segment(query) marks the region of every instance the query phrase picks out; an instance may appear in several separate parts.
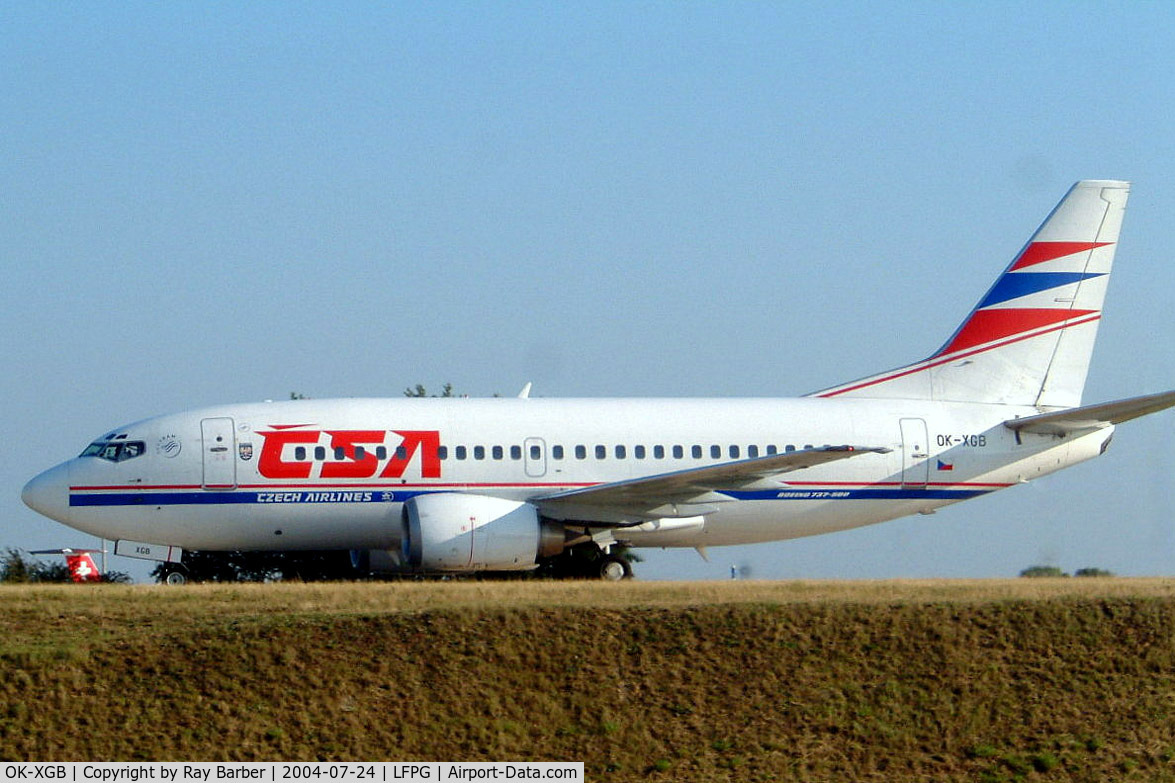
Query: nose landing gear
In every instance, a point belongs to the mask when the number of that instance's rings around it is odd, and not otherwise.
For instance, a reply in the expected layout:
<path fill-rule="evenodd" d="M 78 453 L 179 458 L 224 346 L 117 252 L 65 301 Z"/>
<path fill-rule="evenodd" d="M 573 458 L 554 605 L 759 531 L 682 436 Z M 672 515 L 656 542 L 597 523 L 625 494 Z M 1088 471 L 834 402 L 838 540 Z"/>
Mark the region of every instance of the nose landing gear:
<path fill-rule="evenodd" d="M 157 581 L 163 584 L 175 586 L 187 584 L 188 580 L 188 573 L 186 568 L 180 563 L 163 563 L 159 568 L 160 572 L 157 577 Z"/>

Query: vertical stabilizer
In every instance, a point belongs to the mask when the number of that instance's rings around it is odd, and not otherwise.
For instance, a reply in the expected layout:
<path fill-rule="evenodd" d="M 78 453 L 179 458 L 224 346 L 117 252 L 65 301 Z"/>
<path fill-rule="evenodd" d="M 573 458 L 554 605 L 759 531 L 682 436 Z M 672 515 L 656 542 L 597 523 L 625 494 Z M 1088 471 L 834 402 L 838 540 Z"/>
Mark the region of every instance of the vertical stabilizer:
<path fill-rule="evenodd" d="M 812 396 L 924 399 L 1033 405 L 1046 409 L 1079 406 L 1096 335 L 1130 185 L 1123 181 L 1087 180 L 1076 183 L 942 348 L 921 362 L 819 392 Z"/>

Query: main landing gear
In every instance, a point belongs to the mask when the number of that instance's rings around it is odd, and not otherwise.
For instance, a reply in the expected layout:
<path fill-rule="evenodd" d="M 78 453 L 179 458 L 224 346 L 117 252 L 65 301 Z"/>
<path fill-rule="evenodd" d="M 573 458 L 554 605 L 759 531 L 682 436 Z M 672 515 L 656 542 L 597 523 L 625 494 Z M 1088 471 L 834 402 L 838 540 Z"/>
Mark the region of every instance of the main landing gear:
<path fill-rule="evenodd" d="M 602 554 L 598 560 L 598 568 L 599 578 L 604 581 L 619 581 L 633 577 L 632 567 L 628 560 L 619 554 Z"/>
<path fill-rule="evenodd" d="M 586 542 L 568 548 L 558 555 L 548 559 L 540 566 L 539 575 L 559 579 L 597 579 L 603 581 L 618 581 L 633 578 L 633 570 L 626 548 L 616 545 L 604 548 L 592 542 Z"/>

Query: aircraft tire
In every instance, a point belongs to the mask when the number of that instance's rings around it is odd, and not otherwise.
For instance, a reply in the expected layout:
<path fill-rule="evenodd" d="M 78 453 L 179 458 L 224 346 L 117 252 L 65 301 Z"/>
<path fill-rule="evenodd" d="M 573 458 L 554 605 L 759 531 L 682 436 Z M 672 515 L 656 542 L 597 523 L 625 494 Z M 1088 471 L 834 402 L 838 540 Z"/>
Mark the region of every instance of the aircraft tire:
<path fill-rule="evenodd" d="M 167 585 L 177 586 L 186 584 L 188 580 L 186 575 L 181 569 L 173 568 L 168 570 L 162 581 Z"/>
<path fill-rule="evenodd" d="M 599 576 L 601 580 L 614 582 L 632 578 L 633 572 L 630 564 L 624 558 L 614 555 L 606 555 L 599 560 Z"/>

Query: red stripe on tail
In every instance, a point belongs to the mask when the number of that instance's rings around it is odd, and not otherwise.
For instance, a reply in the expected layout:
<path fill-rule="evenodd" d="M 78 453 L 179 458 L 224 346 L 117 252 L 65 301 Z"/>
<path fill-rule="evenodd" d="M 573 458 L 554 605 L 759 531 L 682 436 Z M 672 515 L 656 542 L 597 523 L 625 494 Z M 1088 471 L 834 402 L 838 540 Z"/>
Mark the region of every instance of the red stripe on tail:
<path fill-rule="evenodd" d="M 949 344 L 935 356 L 941 356 L 1000 339 L 1097 312 L 1093 310 L 1044 309 L 993 309 L 976 311 L 961 328 Z"/>
<path fill-rule="evenodd" d="M 1030 243 L 1008 271 L 1013 271 L 1077 253 L 1087 251 L 1111 244 L 1107 242 L 1042 242 Z"/>

